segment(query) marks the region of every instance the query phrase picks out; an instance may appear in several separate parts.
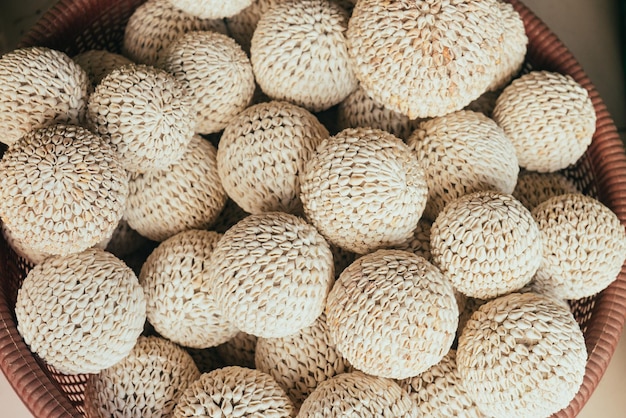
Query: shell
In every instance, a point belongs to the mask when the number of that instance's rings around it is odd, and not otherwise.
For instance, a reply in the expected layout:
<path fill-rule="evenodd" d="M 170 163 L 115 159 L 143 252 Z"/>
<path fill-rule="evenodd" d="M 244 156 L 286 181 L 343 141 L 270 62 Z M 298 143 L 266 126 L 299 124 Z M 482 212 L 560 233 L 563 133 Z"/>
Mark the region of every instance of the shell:
<path fill-rule="evenodd" d="M 305 109 L 287 102 L 273 101 L 252 106 L 241 113 L 228 125 L 221 138 L 217 154 L 218 171 L 223 185 L 229 196 L 246 212 L 253 213 L 280 211 L 297 214 L 302 213 L 302 204 L 300 200 L 300 187 L 298 173 L 303 171 L 305 165 L 321 141 L 329 136 L 327 129 L 309 112 Z"/>
<path fill-rule="evenodd" d="M 560 172 L 542 173 L 527 171 L 522 171 L 518 177 L 518 181 L 512 194 L 517 199 L 526 207 L 531 210 L 539 204 L 552 197 L 564 194 L 579 192 L 575 182 Z"/>
<path fill-rule="evenodd" d="M 51 256 L 30 270 L 18 292 L 15 310 L 18 331 L 30 349 L 48 364 L 64 374 L 97 373 L 119 362 L 131 351 L 144 327 L 146 304 L 142 289 L 134 273 L 120 260 L 111 254 L 99 249 L 88 249 L 83 252 L 66 256 Z"/>
<path fill-rule="evenodd" d="M 300 175 L 301 198 L 306 216 L 331 243 L 356 253 L 365 254 L 378 248 L 400 244 L 409 239 L 426 205 L 427 186 L 423 168 L 409 149 L 399 138 L 381 130 L 362 128 L 344 130 L 320 144 Z"/>
<path fill-rule="evenodd" d="M 229 366 L 239 366 L 249 368 L 255 368 L 255 352 L 258 339 L 256 336 L 242 332 L 238 332 L 235 336 L 226 342 L 216 347 L 216 351 L 222 361 Z"/>
<path fill-rule="evenodd" d="M 501 14 L 501 19 L 504 29 L 502 36 L 502 54 L 496 67 L 497 69 L 495 77 L 492 81 L 487 90 L 490 91 L 496 91 L 502 89 L 520 72 L 526 56 L 528 41 L 523 20 L 512 4 L 502 0 L 498 0 Z"/>
<path fill-rule="evenodd" d="M 177 0 L 169 0 L 173 6 L 191 15 L 204 19 L 220 19 L 232 16 L 240 12 L 252 4 L 252 0 Z"/>
<path fill-rule="evenodd" d="M 130 60 L 122 55 L 110 52 L 106 50 L 89 50 L 73 57 L 73 61 L 81 67 L 86 72 L 91 84 L 91 90 L 97 86 L 108 73 L 117 68 L 134 63 Z"/>
<path fill-rule="evenodd" d="M 63 52 L 41 47 L 20 48 L 3 54 L 0 58 L 0 128 L 0 142 L 10 146 L 29 132 L 56 123 L 78 124 L 84 119 L 89 83 L 87 74 Z"/>

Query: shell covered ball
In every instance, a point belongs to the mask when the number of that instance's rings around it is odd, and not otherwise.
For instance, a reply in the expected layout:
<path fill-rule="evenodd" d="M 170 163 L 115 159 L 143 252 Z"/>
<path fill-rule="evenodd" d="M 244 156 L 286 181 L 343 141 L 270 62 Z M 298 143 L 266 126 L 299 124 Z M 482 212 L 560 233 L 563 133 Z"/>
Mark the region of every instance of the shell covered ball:
<path fill-rule="evenodd" d="M 526 207 L 531 210 L 539 204 L 552 197 L 564 194 L 579 192 L 577 185 L 574 181 L 561 172 L 542 173 L 530 171 L 522 171 L 518 177 L 518 181 L 512 194 L 517 199 Z"/>
<path fill-rule="evenodd" d="M 426 205 L 427 185 L 422 165 L 402 140 L 382 130 L 362 128 L 344 130 L 322 142 L 308 161 L 300 175 L 301 198 L 306 216 L 331 243 L 353 252 L 364 254 L 376 249 L 403 243 L 411 237 Z"/>
<path fill-rule="evenodd" d="M 300 200 L 300 184 L 298 174 L 303 171 L 305 164 L 310 158 L 321 141 L 329 136 L 328 130 L 306 109 L 284 101 L 272 101 L 251 106 L 237 116 L 226 128 L 220 141 L 217 153 L 218 170 L 223 186 L 230 197 L 244 210 L 250 213 L 258 213 L 272 211 L 280 211 L 297 214 L 302 212 L 302 204 Z"/>
<path fill-rule="evenodd" d="M 617 215 L 601 202 L 591 197 L 578 193 L 555 196 L 536 206 L 532 212 L 541 232 L 543 255 L 541 264 L 534 279 L 540 287 L 552 289 L 553 293 L 565 299 L 579 299 L 596 294 L 615 281 L 626 258 L 626 232 Z"/>
<path fill-rule="evenodd" d="M 262 16 L 258 23 L 251 42 L 251 60 L 256 79 L 263 92 L 273 99 L 286 100 L 315 112 L 325 110 L 340 102 L 357 88 L 357 82 L 350 63 L 344 34 L 348 24 L 348 14 L 343 8 L 327 0 L 280 1 L 269 8 Z"/>
<path fill-rule="evenodd" d="M 118 363 L 88 378 L 84 391 L 85 397 L 84 405 L 87 417 L 92 418 L 119 417 L 124 416 L 128 417 L 159 418 L 171 417 L 179 397 L 189 385 L 201 376 L 192 358 L 184 349 L 165 339 L 154 336 L 140 336 L 136 344 L 128 355 Z"/>
<path fill-rule="evenodd" d="M 209 30 L 226 34 L 228 29 L 222 19 L 202 19 L 185 12 L 173 6 L 170 0 L 149 0 L 137 7 L 131 16 L 125 28 L 122 51 L 124 55 L 139 64 L 154 65 L 158 63 L 163 52 L 169 44 L 183 34 L 192 31 L 205 31 Z"/>
<path fill-rule="evenodd" d="M 216 347 L 216 352 L 224 364 L 230 366 L 238 366 L 250 368 L 255 368 L 255 354 L 258 338 L 254 335 L 243 332 L 238 332 L 236 335 L 224 343 Z"/>
<path fill-rule="evenodd" d="M 520 166 L 532 171 L 551 172 L 565 168 L 574 163 L 582 156 L 590 144 L 596 127 L 596 116 L 593 104 L 586 89 L 579 84 L 570 76 L 548 71 L 533 71 L 515 80 L 505 88 L 498 98 L 493 113 L 493 118 L 503 129 L 515 147 Z"/>
<path fill-rule="evenodd" d="M 569 308 L 549 297 L 530 293 L 514 293 L 494 299 L 484 304 L 470 317 L 460 337 L 457 352 L 457 366 L 463 386 L 482 412 L 489 416 L 524 417 L 532 418 L 547 417 L 567 406 L 578 391 L 583 381 L 587 357 L 584 336 Z"/>
<path fill-rule="evenodd" d="M 447 203 L 466 194 L 484 190 L 493 190 L 511 194 L 515 187 L 519 172 L 519 166 L 514 146 L 499 126 L 491 119 L 480 113 L 464 110 L 425 121 L 412 133 L 407 142 L 424 168 L 428 189 L 428 199 L 424 213 L 425 218 L 434 220 Z"/>
<path fill-rule="evenodd" d="M 368 375 L 359 371 L 340 374 L 321 383 L 303 403 L 298 414 L 298 418 L 336 418 L 343 417 L 366 418 L 392 417 L 399 418 L 418 418 L 422 416 L 417 405 L 401 387 L 394 380 L 385 378 Z"/>
<path fill-rule="evenodd" d="M 250 6 L 253 0 L 169 0 L 173 6 L 191 15 L 204 19 L 223 19 L 235 15 L 247 7 Z"/>
<path fill-rule="evenodd" d="M 84 118 L 89 88 L 89 79 L 84 70 L 63 52 L 43 47 L 30 47 L 13 50 L 4 54 L 0 58 L 0 128 L 0 142 L 10 146 L 29 132 L 54 123 L 80 124 Z"/>
<path fill-rule="evenodd" d="M 223 314 L 240 330 L 258 337 L 281 337 L 293 334 L 312 324 L 323 311 L 327 295 L 334 281 L 333 258 L 328 244 L 315 228 L 296 216 L 278 212 L 270 212 L 262 214 L 249 216 L 229 229 L 218 243 L 211 258 L 209 286 Z"/>
<path fill-rule="evenodd" d="M 203 374 L 200 378 L 190 385 L 180 398 L 172 418 L 199 417 L 197 416 L 232 418 L 244 416 L 259 417 L 288 418 L 295 415 L 294 406 L 284 391 L 270 375 L 260 371 L 236 366 L 229 366 Z"/>
<path fill-rule="evenodd" d="M 406 241 L 393 247 L 395 249 L 408 251 L 423 257 L 429 261 L 431 261 L 430 240 L 432 224 L 425 219 L 420 219 L 416 227 L 413 232 L 413 235 Z"/>
<path fill-rule="evenodd" d="M 18 292 L 15 310 L 19 332 L 31 350 L 52 367 L 64 374 L 97 373 L 119 362 L 131 351 L 143 329 L 146 318 L 146 303 L 143 291 L 134 273 L 120 260 L 111 254 L 99 249 L 88 249 L 83 252 L 66 256 L 56 256 L 48 257 L 29 272 Z"/>
<path fill-rule="evenodd" d="M 399 379 L 418 375 L 441 360 L 452 346 L 458 323 L 458 309 L 452 286 L 439 270 L 425 259 L 410 252 L 398 250 L 379 250 L 359 258 L 343 271 L 329 294 L 326 309 L 327 322 L 332 342 L 336 343 L 336 348 L 355 368 L 371 375 Z"/>
<path fill-rule="evenodd" d="M 133 63 L 131 60 L 122 55 L 105 50 L 89 50 L 75 56 L 72 58 L 87 74 L 91 84 L 91 89 L 95 88 L 108 73 L 117 68 Z"/>
<path fill-rule="evenodd" d="M 438 266 L 456 290 L 470 297 L 488 299 L 520 289 L 529 282 L 537 271 L 541 262 L 542 252 L 542 239 L 539 226 L 527 208 L 510 195 L 491 191 L 484 191 L 463 196 L 447 205 L 434 222 L 431 231 L 431 252 L 434 264 Z"/>
<path fill-rule="evenodd" d="M 498 0 L 501 16 L 500 18 L 504 28 L 502 36 L 502 53 L 499 61 L 496 66 L 496 73 L 494 78 L 488 88 L 488 91 L 496 91 L 505 87 L 520 71 L 526 56 L 528 40 L 523 20 L 512 4 L 505 1 Z"/>
<path fill-rule="evenodd" d="M 80 252 L 111 236 L 123 213 L 128 193 L 128 176 L 121 164 L 117 154 L 105 140 L 84 128 L 72 125 L 54 125 L 30 132 L 7 149 L 0 162 L 0 216 L 10 231 L 13 238 L 26 248 L 39 253 L 56 254 L 66 254 Z"/>

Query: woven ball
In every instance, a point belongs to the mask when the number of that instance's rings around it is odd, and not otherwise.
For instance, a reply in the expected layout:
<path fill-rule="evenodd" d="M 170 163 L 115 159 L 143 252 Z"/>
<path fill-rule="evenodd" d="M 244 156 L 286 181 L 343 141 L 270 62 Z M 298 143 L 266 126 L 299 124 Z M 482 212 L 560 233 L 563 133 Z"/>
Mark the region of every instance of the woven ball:
<path fill-rule="evenodd" d="M 530 293 L 513 293 L 485 303 L 471 316 L 460 337 L 457 352 L 457 367 L 463 386 L 482 412 L 489 416 L 516 417 L 547 417 L 567 406 L 574 397 L 583 382 L 587 357 L 583 333 L 569 309 L 548 297 Z"/>
<path fill-rule="evenodd" d="M 512 194 L 517 199 L 526 207 L 531 210 L 539 204 L 552 197 L 564 194 L 579 192 L 577 187 L 573 180 L 569 178 L 561 172 L 541 173 L 529 171 L 522 171 L 518 177 L 518 181 Z"/>
<path fill-rule="evenodd" d="M 340 374 L 321 383 L 303 403 L 298 414 L 298 418 L 336 418 L 343 417 L 366 418 L 411 418 L 422 417 L 417 405 L 396 382 L 390 379 L 372 376 L 356 371 L 354 372 Z"/>
<path fill-rule="evenodd" d="M 327 296 L 334 279 L 332 254 L 328 244 L 315 228 L 296 216 L 278 212 L 270 212 L 258 215 L 250 215 L 228 230 L 217 244 L 211 259 L 209 285 L 222 312 L 240 330 L 259 337 L 281 337 L 293 334 L 312 324 L 323 311 Z"/>
<path fill-rule="evenodd" d="M 99 249 L 88 249 L 83 252 L 66 256 L 51 256 L 30 270 L 18 292 L 15 310 L 18 331 L 32 352 L 60 372 L 65 374 L 96 373 L 117 363 L 131 351 L 143 329 L 146 316 L 146 304 L 142 289 L 134 273 L 120 260 L 111 254 Z"/>
<path fill-rule="evenodd" d="M 83 121 L 86 106 L 89 84 L 88 75 L 68 56 L 62 52 L 42 47 L 29 47 L 7 52 L 0 57 L 0 125 L 0 142 L 10 146 L 29 132 L 54 123 L 66 123 L 77 124 Z"/>
<path fill-rule="evenodd" d="M 533 71 L 515 80 L 505 88 L 498 98 L 493 113 L 493 118 L 503 129 L 515 147 L 520 166 L 532 171 L 551 172 L 565 168 L 574 163 L 583 155 L 592 140 L 596 125 L 596 114 L 587 90 L 577 83 L 572 77 L 553 72 L 543 71 Z"/>
<path fill-rule="evenodd" d="M 504 25 L 498 0 L 478 1 L 474 0 L 456 1 L 427 0 L 423 1 L 389 0 L 359 0 L 353 11 L 346 36 L 349 51 L 357 78 L 368 95 L 389 109 L 402 113 L 412 119 L 439 116 L 459 110 L 481 95 L 493 81 L 503 54 Z"/>
<path fill-rule="evenodd" d="M 499 90 L 503 88 L 520 72 L 526 56 L 528 41 L 523 20 L 512 4 L 502 0 L 498 0 L 500 12 L 500 21 L 504 29 L 502 36 L 502 53 L 499 61 L 496 66 L 496 73 L 494 78 L 488 88 L 489 91 Z"/>
<path fill-rule="evenodd" d="M 228 29 L 222 19 L 202 19 L 187 13 L 173 6 L 169 0 L 149 0 L 137 8 L 131 16 L 125 28 L 122 51 L 124 55 L 139 64 L 156 65 L 159 61 L 161 55 L 170 43 L 186 32 L 209 30 L 226 34 Z"/>
<path fill-rule="evenodd" d="M 169 0 L 173 6 L 191 15 L 204 19 L 220 19 L 232 16 L 238 13 L 247 7 L 250 6 L 253 0 L 176 0 Z"/>
<path fill-rule="evenodd" d="M 10 230 L 12 237 L 24 247 L 36 252 L 50 254 L 66 254 L 79 252 L 92 246 L 111 235 L 122 215 L 128 194 L 128 177 L 114 151 L 102 138 L 81 127 L 70 125 L 52 125 L 29 133 L 10 146 L 0 161 L 0 217 Z"/>
<path fill-rule="evenodd" d="M 413 235 L 406 241 L 400 244 L 393 246 L 393 249 L 408 251 L 420 256 L 430 261 L 431 261 L 430 242 L 431 230 L 432 224 L 428 221 L 424 219 L 420 219 L 416 227 L 413 232 Z"/>
<path fill-rule="evenodd" d="M 20 257 L 25 260 L 29 265 L 35 265 L 40 263 L 51 254 L 35 250 L 25 245 L 19 240 L 15 239 L 5 223 L 2 223 L 1 228 L 2 236 L 6 242 L 19 258 Z"/>
<path fill-rule="evenodd" d="M 379 250 L 359 258 L 343 271 L 329 294 L 326 308 L 327 322 L 332 341 L 336 344 L 336 348 L 355 368 L 371 375 L 399 379 L 416 376 L 441 360 L 451 347 L 458 324 L 458 309 L 451 285 L 437 268 L 425 259 L 410 252 L 398 250 Z"/>
<path fill-rule="evenodd" d="M 100 83 L 105 76 L 113 70 L 132 63 L 132 61 L 122 55 L 105 50 L 89 50 L 72 57 L 73 61 L 81 67 L 86 73 L 90 81 L 92 90 Z"/>
<path fill-rule="evenodd" d="M 327 109 L 343 100 L 357 87 L 357 82 L 350 63 L 344 35 L 348 24 L 348 14 L 342 7 L 325 0 L 302 0 L 296 1 L 279 2 L 268 9 L 262 16 L 257 25 L 252 38 L 250 51 L 252 64 L 257 83 L 270 98 L 289 101 L 315 112 Z"/>
<path fill-rule="evenodd" d="M 287 102 L 279 101 L 273 101 L 252 106 L 241 113 L 227 126 L 220 141 L 217 154 L 218 171 L 223 185 L 229 196 L 246 212 L 253 213 L 280 211 L 298 214 L 302 212 L 302 204 L 300 200 L 300 186 L 298 174 L 304 170 L 304 165 L 310 158 L 321 141 L 329 136 L 328 130 L 319 122 L 315 116 L 305 109 Z"/>
<path fill-rule="evenodd" d="M 284 391 L 270 375 L 257 370 L 244 368 L 236 366 L 229 366 L 204 374 L 189 387 L 181 397 L 174 411 L 173 418 L 192 417 L 198 416 L 232 418 L 244 416 L 257 417 L 293 417 L 295 411 L 292 403 Z"/>
<path fill-rule="evenodd" d="M 224 207 L 211 227 L 211 229 L 217 231 L 215 232 L 224 233 L 238 222 L 246 217 L 250 214 L 242 209 L 231 199 L 227 197 Z"/>
<path fill-rule="evenodd" d="M 229 366 L 237 366 L 255 369 L 255 352 L 258 339 L 256 336 L 242 332 L 238 332 L 237 334 L 226 342 L 216 347 L 216 351 L 223 363 Z"/>
<path fill-rule="evenodd" d="M 501 128 L 492 120 L 480 113 L 469 111 L 460 111 L 423 122 L 407 141 L 424 168 L 428 190 L 428 200 L 424 213 L 425 218 L 433 220 L 446 204 L 466 194 L 484 190 L 493 190 L 512 194 L 516 184 L 519 170 L 515 149 Z"/>
<path fill-rule="evenodd" d="M 140 336 L 132 351 L 121 361 L 95 375 L 90 376 L 84 390 L 85 399 L 84 405 L 87 418 L 128 417 L 159 418 L 171 417 L 179 397 L 192 382 L 199 378 L 200 374 L 191 356 L 183 349 L 168 340 L 154 336 L 148 337 Z"/>
<path fill-rule="evenodd" d="M 358 128 L 344 130 L 321 143 L 300 174 L 301 196 L 306 216 L 331 243 L 356 253 L 364 254 L 379 248 L 403 243 L 411 237 L 426 205 L 427 187 L 423 168 L 406 144 L 392 134 L 376 129 Z"/>
<path fill-rule="evenodd" d="M 626 232 L 617 215 L 596 199 L 577 193 L 553 197 L 535 207 L 532 212 L 541 232 L 541 239 L 543 243 L 543 255 L 541 264 L 534 279 L 541 286 L 552 290 L 563 299 L 578 299 L 596 294 L 615 281 L 626 258 Z"/>

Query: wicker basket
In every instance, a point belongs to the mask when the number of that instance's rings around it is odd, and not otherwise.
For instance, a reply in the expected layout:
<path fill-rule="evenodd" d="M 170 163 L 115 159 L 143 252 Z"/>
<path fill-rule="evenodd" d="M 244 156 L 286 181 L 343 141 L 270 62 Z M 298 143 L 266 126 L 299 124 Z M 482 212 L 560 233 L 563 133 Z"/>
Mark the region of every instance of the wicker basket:
<path fill-rule="evenodd" d="M 626 154 L 615 127 L 598 93 L 576 60 L 554 34 L 528 9 L 518 0 L 510 0 L 523 18 L 529 39 L 527 62 L 532 68 L 555 71 L 570 75 L 589 90 L 597 115 L 597 128 L 592 144 L 582 159 L 566 172 L 586 193 L 597 198 L 614 211 L 622 222 L 626 225 Z M 14 311 L 17 290 L 29 267 L 12 252 L 4 241 L 0 239 L 0 367 L 19 396 L 35 417 L 81 417 L 85 375 L 68 376 L 56 372 L 31 353 L 17 332 Z M 56 6 L 46 13 L 21 42 L 20 46 L 41 45 L 64 51 L 71 55 L 92 48 L 107 49 L 119 53 L 125 23 L 135 9 L 144 0 L 61 0 Z M 575 417 L 597 386 L 614 352 L 622 330 L 626 314 L 626 271 L 623 267 L 616 282 L 596 296 L 571 303 L 572 309 L 584 333 L 589 356 L 583 385 L 569 407 L 555 415 L 559 417 Z"/>

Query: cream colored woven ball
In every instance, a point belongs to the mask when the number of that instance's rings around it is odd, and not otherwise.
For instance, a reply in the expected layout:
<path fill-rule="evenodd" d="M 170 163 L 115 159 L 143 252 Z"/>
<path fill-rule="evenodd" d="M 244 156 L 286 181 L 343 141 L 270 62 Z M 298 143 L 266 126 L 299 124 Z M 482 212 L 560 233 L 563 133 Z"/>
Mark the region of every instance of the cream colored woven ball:
<path fill-rule="evenodd" d="M 73 61 L 81 67 L 86 73 L 90 81 L 92 89 L 96 87 L 106 75 L 115 69 L 133 63 L 131 60 L 122 55 L 105 50 L 89 50 L 72 57 Z"/>
<path fill-rule="evenodd" d="M 224 364 L 230 366 L 239 366 L 249 368 L 255 368 L 255 352 L 258 339 L 256 336 L 243 332 L 238 332 L 236 335 L 224 343 L 216 347 L 216 352 Z"/>
<path fill-rule="evenodd" d="M 0 142 L 10 146 L 29 132 L 54 123 L 64 123 L 77 124 L 83 121 L 85 112 L 89 86 L 89 80 L 85 71 L 62 52 L 42 47 L 17 48 L 0 56 L 0 97 L 4 98 L 0 102 Z"/>
<path fill-rule="evenodd" d="M 119 362 L 131 351 L 143 329 L 146 316 L 146 303 L 143 291 L 134 273 L 120 260 L 111 254 L 99 249 L 89 249 L 80 253 L 63 256 L 48 257 L 29 272 L 18 292 L 15 309 L 18 331 L 32 352 L 36 354 L 46 363 L 63 374 L 96 373 Z"/>
<path fill-rule="evenodd" d="M 238 13 L 247 7 L 250 6 L 253 0 L 169 0 L 173 6 L 191 15 L 206 19 L 220 19 L 232 16 Z"/>
<path fill-rule="evenodd" d="M 237 116 L 226 128 L 220 140 L 217 155 L 218 172 L 223 185 L 229 196 L 246 212 L 257 213 L 272 211 L 280 211 L 298 214 L 302 212 L 302 204 L 300 200 L 300 188 L 299 175 L 321 141 L 329 136 L 328 130 L 318 120 L 315 116 L 305 109 L 284 101 L 272 101 L 251 106 Z"/>
<path fill-rule="evenodd" d="M 174 408 L 180 396 L 189 385 L 201 376 L 192 358 L 184 349 L 165 339 L 154 336 L 139 336 L 137 343 L 125 358 L 116 364 L 88 378 L 84 392 L 85 398 L 84 405 L 87 418 L 127 417 L 162 418 L 171 417 Z"/>
<path fill-rule="evenodd" d="M 542 173 L 527 171 L 522 171 L 518 177 L 518 181 L 512 194 L 517 199 L 526 207 L 531 210 L 539 204 L 552 197 L 564 194 L 579 192 L 575 182 L 560 172 Z"/>
<path fill-rule="evenodd" d="M 397 245 L 409 239 L 426 206 L 427 186 L 422 165 L 401 140 L 389 133 L 376 129 L 358 128 L 344 130 L 321 143 L 300 174 L 301 198 L 306 216 L 331 243 L 353 252 L 363 254 L 382 247 Z"/>
<path fill-rule="evenodd" d="M 526 56 L 528 40 L 523 20 L 512 4 L 502 0 L 498 0 L 501 22 L 504 28 L 502 36 L 502 53 L 496 67 L 496 73 L 494 78 L 488 88 L 489 91 L 496 91 L 503 88 L 520 72 Z"/>
<path fill-rule="evenodd" d="M 420 219 L 416 227 L 413 232 L 413 235 L 406 241 L 393 247 L 395 249 L 408 251 L 423 257 L 431 262 L 430 241 L 431 229 L 432 225 L 430 222 L 424 219 Z"/>

